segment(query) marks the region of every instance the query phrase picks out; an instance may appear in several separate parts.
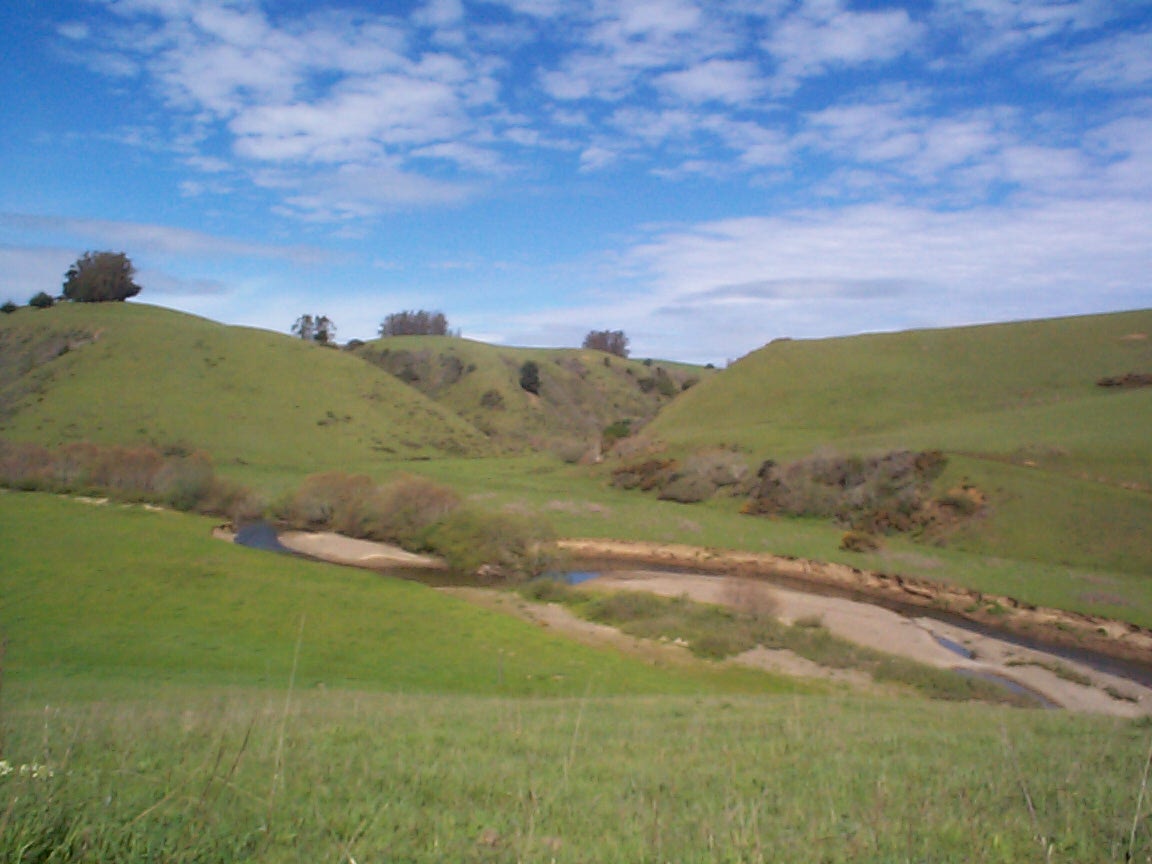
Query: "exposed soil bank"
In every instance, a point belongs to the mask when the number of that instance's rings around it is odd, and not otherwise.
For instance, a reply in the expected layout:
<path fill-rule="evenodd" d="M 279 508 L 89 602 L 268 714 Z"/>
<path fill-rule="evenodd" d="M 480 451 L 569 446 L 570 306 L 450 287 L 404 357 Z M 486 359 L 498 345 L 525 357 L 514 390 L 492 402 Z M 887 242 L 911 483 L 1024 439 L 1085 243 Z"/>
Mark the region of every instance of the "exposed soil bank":
<path fill-rule="evenodd" d="M 1047 705 L 1079 712 L 1134 717 L 1152 714 L 1152 688 L 1079 662 L 1060 658 L 1039 649 L 1025 647 L 985 633 L 977 633 L 928 617 L 912 618 L 868 601 L 766 585 L 763 579 L 724 575 L 636 568 L 608 572 L 586 585 L 594 589 L 644 591 L 665 596 L 686 596 L 700 602 L 738 606 L 749 601 L 751 594 L 740 585 L 757 587 L 768 593 L 775 616 L 789 625 L 806 619 L 817 622 L 838 637 L 873 649 L 929 665 L 984 677 L 990 676 L 1039 696 Z M 804 677 L 834 677 L 830 671 L 804 660 L 785 650 L 758 648 L 734 658 L 735 662 Z"/>
<path fill-rule="evenodd" d="M 763 579 L 809 591 L 825 590 L 895 608 L 913 607 L 948 613 L 998 631 L 1017 634 L 1042 643 L 1079 648 L 1145 665 L 1152 665 L 1152 630 L 1112 619 L 1027 604 L 1011 598 L 914 578 L 858 569 L 851 566 L 756 553 L 722 551 L 685 545 L 601 540 L 574 539 L 560 541 L 561 548 L 576 559 L 611 561 L 632 566 L 686 568 L 705 573 L 719 573 L 753 579 Z"/>
<path fill-rule="evenodd" d="M 303 532 L 299 531 L 277 532 L 272 526 L 264 525 L 257 537 L 260 542 L 246 542 L 242 536 L 244 529 L 238 534 L 225 527 L 217 528 L 213 533 L 217 538 L 268 551 L 291 552 L 321 561 L 375 570 L 444 570 L 448 567 L 443 560 L 432 556 L 415 554 L 390 544 L 353 539 L 331 532 Z"/>

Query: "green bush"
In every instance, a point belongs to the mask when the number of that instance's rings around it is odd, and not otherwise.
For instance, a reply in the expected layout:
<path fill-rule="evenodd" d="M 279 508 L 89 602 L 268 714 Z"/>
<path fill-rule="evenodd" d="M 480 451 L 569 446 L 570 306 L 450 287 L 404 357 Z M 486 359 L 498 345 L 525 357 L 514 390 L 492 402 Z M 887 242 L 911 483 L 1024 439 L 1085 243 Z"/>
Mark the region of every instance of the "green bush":
<path fill-rule="evenodd" d="M 554 557 L 554 535 L 549 526 L 536 519 L 505 512 L 490 512 L 464 505 L 450 513 L 442 520 L 430 528 L 426 539 L 429 549 L 445 558 L 453 569 L 493 583 L 515 581 L 538 575 L 548 569 Z"/>
<path fill-rule="evenodd" d="M 840 548 L 847 551 L 863 553 L 878 551 L 881 547 L 881 542 L 875 535 L 864 531 L 852 530 L 845 533 L 841 539 Z"/>
<path fill-rule="evenodd" d="M 710 499 L 716 490 L 716 486 L 707 477 L 697 474 L 678 474 L 669 481 L 660 491 L 658 496 L 660 500 L 667 500 L 682 503 L 697 503 Z"/>
<path fill-rule="evenodd" d="M 538 365 L 533 361 L 528 360 L 520 367 L 519 380 L 520 387 L 528 392 L 535 394 L 539 394 L 541 383 Z"/>
<path fill-rule="evenodd" d="M 158 473 L 156 479 L 156 488 L 163 502 L 177 510 L 193 510 L 198 508 L 201 504 L 210 500 L 215 490 L 214 470 L 210 459 L 206 454 L 198 452 L 187 457 L 167 459 Z"/>

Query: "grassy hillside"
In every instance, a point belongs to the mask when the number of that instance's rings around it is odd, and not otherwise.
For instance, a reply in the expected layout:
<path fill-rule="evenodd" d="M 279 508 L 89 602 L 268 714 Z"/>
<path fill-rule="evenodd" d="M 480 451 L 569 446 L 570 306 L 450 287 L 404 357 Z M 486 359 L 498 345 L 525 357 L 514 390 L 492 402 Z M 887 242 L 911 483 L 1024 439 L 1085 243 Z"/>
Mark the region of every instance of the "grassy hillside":
<path fill-rule="evenodd" d="M 952 463 L 941 484 L 974 483 L 989 495 L 989 517 L 972 523 L 952 542 L 974 553 L 1139 574 L 1152 574 L 1152 544 L 1147 543 L 1152 507 L 1152 390 L 1097 387 L 1099 378 L 1152 370 L 1152 309 L 1129 313 L 812 341 L 779 341 L 764 347 L 669 405 L 647 431 L 679 453 L 717 445 L 737 446 L 755 462 L 769 457 L 782 462 L 822 451 L 861 454 L 897 449 L 940 449 L 948 454 Z"/>
<path fill-rule="evenodd" d="M 26 309 L 0 317 L 0 436 L 52 445 L 75 440 L 207 449 L 222 467 L 246 464 L 304 472 L 387 460 L 485 453 L 489 446 L 484 436 L 464 420 L 386 374 L 343 353 L 265 331 L 225 326 L 191 316 L 141 304 L 62 304 L 47 310 Z"/>
<path fill-rule="evenodd" d="M 1135 482 L 1152 488 L 1152 437 L 1144 433 L 1152 416 L 1152 388 L 1123 392 L 1095 386 L 1099 378 L 1135 371 L 1152 371 L 1152 309 L 1130 313 L 809 341 L 777 341 L 753 353 L 669 406 L 650 427 L 651 433 L 676 446 L 696 447 L 725 443 L 779 458 L 802 456 L 824 446 L 852 450 L 904 447 L 931 447 L 1031 462 L 1068 473 L 1091 472 L 1114 482 Z"/>
<path fill-rule="evenodd" d="M 467 420 L 507 448 L 559 449 L 575 455 L 597 443 L 604 429 L 617 421 L 630 421 L 633 428 L 640 428 L 674 397 L 713 371 L 682 364 L 624 359 L 596 351 L 570 349 L 536 349 L 495 346 L 459 338 L 410 336 L 381 339 L 359 347 L 355 354 L 393 374 Z M 536 394 L 521 387 L 521 369 L 529 362 L 537 364 L 540 386 Z"/>

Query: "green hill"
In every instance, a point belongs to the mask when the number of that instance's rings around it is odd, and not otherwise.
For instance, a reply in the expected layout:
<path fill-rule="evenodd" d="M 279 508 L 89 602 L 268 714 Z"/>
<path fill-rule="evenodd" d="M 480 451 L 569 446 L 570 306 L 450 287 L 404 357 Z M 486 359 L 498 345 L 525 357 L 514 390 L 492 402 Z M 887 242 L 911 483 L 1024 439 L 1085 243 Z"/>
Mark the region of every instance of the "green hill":
<path fill-rule="evenodd" d="M 942 483 L 973 482 L 990 495 L 991 518 L 973 524 L 953 542 L 977 552 L 1144 573 L 1152 573 L 1152 550 L 1146 540 L 1152 518 L 1152 388 L 1101 387 L 1102 378 L 1152 372 L 1152 309 L 1127 313 L 811 341 L 778 341 L 760 349 L 669 405 L 646 431 L 678 453 L 725 445 L 738 448 L 754 459 L 792 460 L 815 453 L 867 454 L 896 449 L 942 449 L 951 464 Z"/>
<path fill-rule="evenodd" d="M 1141 312 L 809 341 L 782 340 L 768 344 L 670 405 L 650 428 L 650 433 L 673 445 L 695 448 L 725 443 L 789 459 L 828 446 L 858 451 L 897 447 L 927 447 L 1031 460 L 1068 471 L 1092 470 L 1117 481 L 1152 485 L 1152 438 L 1144 433 L 1152 416 L 1152 389 L 1124 390 L 1096 386 L 1099 379 L 1132 371 L 1152 371 L 1152 309 Z"/>
<path fill-rule="evenodd" d="M 197 317 L 145 305 L 117 304 L 62 304 L 47 310 L 24 309 L 0 318 L 0 436 L 52 445 L 76 440 L 206 449 L 222 467 L 237 465 L 299 473 L 399 459 L 481 455 L 491 449 L 483 433 L 393 377 L 345 353 L 265 331 L 220 325 Z"/>
<path fill-rule="evenodd" d="M 500 347 L 454 337 L 406 336 L 376 340 L 356 348 L 357 356 L 384 369 L 472 423 L 505 449 L 558 449 L 574 455 L 595 448 L 607 426 L 625 421 L 632 430 L 642 427 L 678 394 L 697 383 L 709 370 L 684 364 L 626 359 L 591 350 Z M 540 384 L 534 393 L 522 386 L 521 372 L 528 363 L 535 364 Z"/>

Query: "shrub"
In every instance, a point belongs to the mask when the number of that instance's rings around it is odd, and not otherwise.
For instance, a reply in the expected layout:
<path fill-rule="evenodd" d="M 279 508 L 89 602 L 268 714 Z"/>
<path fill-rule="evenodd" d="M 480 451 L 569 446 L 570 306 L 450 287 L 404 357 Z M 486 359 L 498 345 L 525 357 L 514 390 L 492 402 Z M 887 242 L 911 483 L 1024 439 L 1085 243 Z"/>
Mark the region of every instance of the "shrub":
<path fill-rule="evenodd" d="M 628 418 L 617 420 L 605 427 L 601 435 L 603 448 L 607 450 L 611 449 L 618 441 L 628 437 L 632 434 L 632 420 Z"/>
<path fill-rule="evenodd" d="M 51 308 L 55 303 L 55 298 L 45 292 L 39 292 L 30 299 L 28 305 L 33 308 Z"/>
<path fill-rule="evenodd" d="M 443 520 L 460 506 L 460 499 L 454 490 L 426 478 L 415 475 L 401 475 L 380 489 L 376 497 L 378 521 L 371 533 L 374 539 L 387 540 L 409 548 L 419 548 L 425 544 L 427 535 L 432 526 Z"/>
<path fill-rule="evenodd" d="M 210 499 L 215 489 L 215 481 L 214 472 L 210 457 L 200 451 L 187 457 L 179 457 L 166 460 L 156 478 L 156 490 L 162 501 L 175 509 L 184 510 L 192 510 Z"/>
<path fill-rule="evenodd" d="M 7 314 L 11 314 L 18 310 L 18 306 L 11 300 L 6 300 L 0 307 L 0 313 Z"/>
<path fill-rule="evenodd" d="M 780 605 L 779 599 L 768 585 L 746 579 L 731 578 L 725 581 L 723 592 L 723 603 L 740 614 L 756 621 L 773 620 L 777 617 Z"/>
<path fill-rule="evenodd" d="M 550 528 L 538 520 L 504 512 L 485 512 L 472 507 L 459 507 L 428 531 L 428 545 L 430 549 L 445 558 L 453 569 L 480 577 L 489 583 L 514 581 L 537 575 L 549 568 L 554 552 L 554 538 Z"/>
<path fill-rule="evenodd" d="M 648 459 L 641 462 L 619 467 L 613 471 L 613 484 L 621 488 L 628 489 L 639 488 L 646 491 L 661 486 L 676 473 L 677 463 L 673 460 Z"/>
<path fill-rule="evenodd" d="M 480 401 L 481 406 L 489 410 L 504 410 L 505 406 L 505 401 L 503 396 L 497 389 L 488 389 L 482 395 Z"/>
<path fill-rule="evenodd" d="M 947 459 L 938 451 L 895 451 L 873 457 L 818 455 L 782 466 L 770 461 L 763 463 L 752 491 L 753 502 L 745 507 L 745 512 L 833 518 L 858 530 L 873 533 L 910 530 L 931 521 L 933 506 L 930 496 L 931 485 L 944 469 Z"/>
<path fill-rule="evenodd" d="M 850 530 L 842 536 L 840 548 L 847 551 L 863 553 L 878 551 L 881 547 L 881 542 L 875 535 L 864 531 Z"/>
<path fill-rule="evenodd" d="M 707 477 L 697 474 L 677 474 L 662 487 L 658 495 L 659 499 L 683 503 L 698 503 L 709 499 L 717 488 Z"/>
<path fill-rule="evenodd" d="M 379 521 L 380 509 L 375 482 L 365 475 L 352 475 L 342 472 L 334 471 L 308 476 L 300 487 L 290 498 L 283 516 L 293 527 L 304 530 L 331 530 L 353 537 L 370 537 L 371 527 Z"/>
<path fill-rule="evenodd" d="M 519 380 L 520 387 L 528 392 L 535 394 L 539 394 L 541 384 L 538 365 L 534 361 L 528 360 L 520 367 Z"/>
<path fill-rule="evenodd" d="M 526 582 L 517 589 L 519 594 L 529 600 L 546 603 L 562 603 L 571 600 L 576 593 L 571 586 L 560 579 L 545 575 Z"/>
<path fill-rule="evenodd" d="M 0 442 L 0 484 L 18 489 L 107 495 L 121 500 L 158 502 L 178 509 L 220 513 L 219 505 L 224 496 L 210 459 L 205 453 L 197 452 L 186 455 L 166 455 L 152 447 L 132 448 L 76 441 L 53 451 L 36 445 Z M 239 487 L 232 487 L 231 495 L 238 497 L 251 494 Z"/>

